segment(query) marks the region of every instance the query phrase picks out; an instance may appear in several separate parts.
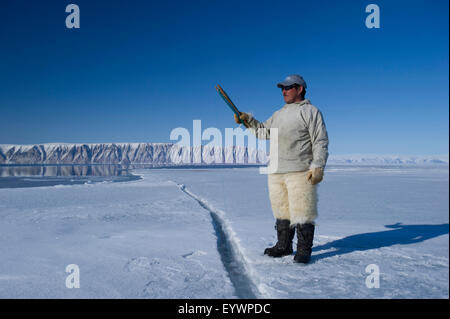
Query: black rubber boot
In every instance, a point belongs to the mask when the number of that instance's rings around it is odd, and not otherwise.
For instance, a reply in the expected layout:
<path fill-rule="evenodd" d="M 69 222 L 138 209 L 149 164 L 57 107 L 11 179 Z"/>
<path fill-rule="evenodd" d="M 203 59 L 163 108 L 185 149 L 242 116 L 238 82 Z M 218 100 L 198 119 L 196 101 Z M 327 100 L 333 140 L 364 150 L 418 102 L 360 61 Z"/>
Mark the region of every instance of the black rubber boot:
<path fill-rule="evenodd" d="M 315 228 L 314 224 L 309 223 L 305 224 L 299 224 L 296 226 L 297 230 L 297 239 L 298 237 L 297 245 L 297 249 L 296 253 L 294 257 L 294 262 L 307 264 L 310 260 L 312 250 L 314 234 L 314 230 Z"/>
<path fill-rule="evenodd" d="M 295 234 L 295 228 L 290 226 L 290 221 L 288 220 L 277 219 L 276 222 L 277 238 L 278 240 L 275 246 L 265 249 L 264 253 L 272 257 L 280 257 L 292 254 L 293 253 L 292 244 L 293 239 Z"/>

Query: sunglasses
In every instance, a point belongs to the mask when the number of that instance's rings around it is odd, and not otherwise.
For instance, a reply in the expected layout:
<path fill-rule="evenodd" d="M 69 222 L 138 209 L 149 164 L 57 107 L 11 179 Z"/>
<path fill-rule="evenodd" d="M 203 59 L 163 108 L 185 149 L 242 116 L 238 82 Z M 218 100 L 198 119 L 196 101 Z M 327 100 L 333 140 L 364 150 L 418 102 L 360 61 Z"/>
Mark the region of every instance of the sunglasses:
<path fill-rule="evenodd" d="M 291 88 L 296 88 L 299 86 L 296 84 L 292 84 L 294 85 L 286 86 L 281 87 L 282 92 L 283 91 L 287 91 L 293 89 Z"/>

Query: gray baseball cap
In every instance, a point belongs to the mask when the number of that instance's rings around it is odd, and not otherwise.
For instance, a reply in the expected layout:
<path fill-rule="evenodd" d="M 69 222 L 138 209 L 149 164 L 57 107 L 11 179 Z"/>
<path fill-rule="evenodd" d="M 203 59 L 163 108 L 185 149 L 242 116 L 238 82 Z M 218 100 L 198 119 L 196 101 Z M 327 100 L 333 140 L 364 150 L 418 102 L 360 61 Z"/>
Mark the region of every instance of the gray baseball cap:
<path fill-rule="evenodd" d="M 277 87 L 281 88 L 295 84 L 297 84 L 304 87 L 306 90 L 307 86 L 306 83 L 302 76 L 295 74 L 291 75 L 289 75 L 281 82 L 277 84 Z"/>

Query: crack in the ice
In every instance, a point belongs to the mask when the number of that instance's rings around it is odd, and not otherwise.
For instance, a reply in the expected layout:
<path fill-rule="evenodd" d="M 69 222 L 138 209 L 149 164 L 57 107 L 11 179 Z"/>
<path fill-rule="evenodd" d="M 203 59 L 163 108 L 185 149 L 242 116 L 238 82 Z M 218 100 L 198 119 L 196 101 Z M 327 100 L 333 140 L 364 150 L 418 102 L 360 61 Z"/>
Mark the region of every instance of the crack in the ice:
<path fill-rule="evenodd" d="M 211 207 L 203 200 L 188 190 L 186 188 L 184 184 L 177 184 L 178 187 L 186 194 L 199 203 L 200 206 L 209 212 L 212 220 L 212 224 L 216 234 L 217 240 L 217 248 L 223 264 L 233 285 L 236 294 L 238 298 L 251 299 L 263 297 L 249 272 L 247 264 L 243 257 L 243 255 L 239 248 L 233 240 L 230 231 L 230 227 L 226 225 L 227 221 L 222 217 L 223 213 L 218 211 Z"/>

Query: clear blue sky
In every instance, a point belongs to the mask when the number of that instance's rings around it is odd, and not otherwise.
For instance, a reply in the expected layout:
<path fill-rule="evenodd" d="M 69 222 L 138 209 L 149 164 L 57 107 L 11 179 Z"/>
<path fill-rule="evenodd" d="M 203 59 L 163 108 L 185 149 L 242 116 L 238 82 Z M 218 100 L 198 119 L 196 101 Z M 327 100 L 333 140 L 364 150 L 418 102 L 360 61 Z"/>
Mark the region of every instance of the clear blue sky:
<path fill-rule="evenodd" d="M 252 112 L 259 120 L 265 120 L 284 103 L 276 83 L 290 73 L 302 74 L 308 84 L 307 96 L 323 113 L 330 137 L 330 153 L 427 154 L 448 154 L 449 130 L 449 37 L 448 0 L 420 1 L 369 0 L 339 1 L 117 1 L 47 1 L 1 0 L 0 8 L 0 144 L 10 143 L 27 144 L 57 142 L 169 142 L 170 131 L 178 126 L 192 130 L 192 120 L 202 119 L 202 128 L 215 127 L 224 132 L 225 127 L 235 127 L 231 112 L 217 94 L 213 86 L 220 84 L 242 111 Z M 70 2 L 80 6 L 81 29 L 67 29 L 65 8 Z M 365 6 L 374 2 L 380 7 L 381 29 L 367 29 Z"/>

